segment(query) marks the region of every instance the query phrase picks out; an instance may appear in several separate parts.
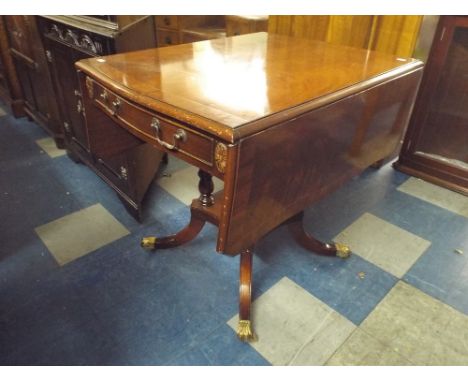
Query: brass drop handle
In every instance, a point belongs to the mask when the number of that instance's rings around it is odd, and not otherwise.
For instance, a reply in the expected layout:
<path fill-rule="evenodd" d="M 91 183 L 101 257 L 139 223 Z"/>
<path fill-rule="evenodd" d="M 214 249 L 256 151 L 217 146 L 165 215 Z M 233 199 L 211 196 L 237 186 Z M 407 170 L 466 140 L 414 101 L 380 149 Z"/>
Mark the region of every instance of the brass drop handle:
<path fill-rule="evenodd" d="M 158 119 L 157 118 L 153 118 L 151 123 L 151 127 L 155 130 L 156 136 L 155 138 L 158 143 L 164 147 L 170 150 L 178 150 L 179 148 L 178 146 L 179 142 L 184 142 L 187 140 L 187 136 L 186 132 L 182 129 L 177 129 L 177 130 L 173 136 L 173 144 L 170 144 L 164 141 L 160 138 L 160 123 Z"/>
<path fill-rule="evenodd" d="M 119 109 L 121 105 L 121 103 L 120 99 L 116 98 L 112 103 L 112 107 L 113 115 L 116 116 Z"/>

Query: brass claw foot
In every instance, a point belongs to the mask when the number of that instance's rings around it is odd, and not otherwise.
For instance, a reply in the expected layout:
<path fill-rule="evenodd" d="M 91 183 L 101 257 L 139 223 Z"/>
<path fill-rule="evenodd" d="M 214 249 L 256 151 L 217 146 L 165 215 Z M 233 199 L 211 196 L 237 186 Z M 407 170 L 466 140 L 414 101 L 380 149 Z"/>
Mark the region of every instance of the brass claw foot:
<path fill-rule="evenodd" d="M 249 320 L 239 320 L 238 326 L 237 335 L 240 340 L 245 342 L 249 342 L 257 340 L 257 338 L 255 334 L 254 334 L 252 330 L 251 321 Z"/>
<path fill-rule="evenodd" d="M 146 249 L 155 249 L 156 245 L 157 239 L 156 237 L 143 237 L 141 241 L 141 247 L 145 248 Z"/>
<path fill-rule="evenodd" d="M 335 243 L 336 252 L 336 256 L 344 259 L 350 257 L 351 253 L 350 247 L 346 245 L 338 243 Z"/>

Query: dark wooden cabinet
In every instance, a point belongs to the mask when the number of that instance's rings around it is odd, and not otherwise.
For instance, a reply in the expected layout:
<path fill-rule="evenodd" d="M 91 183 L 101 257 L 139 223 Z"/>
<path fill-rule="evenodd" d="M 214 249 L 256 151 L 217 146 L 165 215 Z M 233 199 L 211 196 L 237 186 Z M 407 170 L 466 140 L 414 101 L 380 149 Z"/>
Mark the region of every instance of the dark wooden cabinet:
<path fill-rule="evenodd" d="M 58 109 L 50 75 L 48 70 L 46 58 L 37 27 L 35 16 L 3 16 L 3 20 L 7 31 L 10 56 L 14 63 L 17 75 L 22 92 L 24 111 L 30 118 L 34 120 L 47 131 L 51 134 L 59 147 L 63 147 L 64 143 L 64 136 L 59 121 Z"/>
<path fill-rule="evenodd" d="M 418 96 L 398 161 L 394 166 L 399 170 L 431 182 L 468 195 L 468 16 L 441 16 L 433 42 Z"/>
<path fill-rule="evenodd" d="M 161 152 L 125 133 L 115 129 L 115 121 L 96 112 L 94 105 L 84 105 L 82 95 L 86 88 L 86 83 L 80 83 L 74 63 L 85 58 L 109 55 L 111 54 L 154 47 L 156 43 L 152 16 L 117 16 L 101 17 L 79 16 L 38 16 L 38 25 L 42 37 L 60 111 L 61 124 L 65 133 L 66 148 L 70 157 L 77 162 L 82 162 L 91 168 L 114 189 L 134 218 L 140 219 L 142 200 L 158 169 L 162 156 Z M 86 112 L 91 117 L 87 126 L 84 116 Z M 121 150 L 117 153 L 112 147 L 117 144 Z"/>
<path fill-rule="evenodd" d="M 154 33 L 151 18 L 138 16 L 117 16 L 106 18 L 98 18 L 83 16 L 38 16 L 38 23 L 50 68 L 60 109 L 60 122 L 65 133 L 66 147 L 70 154 L 75 159 L 85 158 L 91 161 L 87 134 L 84 124 L 82 102 L 74 63 L 80 59 L 131 50 L 151 47 L 155 45 Z M 133 45 L 129 44 L 131 40 L 135 41 Z"/>
<path fill-rule="evenodd" d="M 23 98 L 20 84 L 16 73 L 16 69 L 12 58 L 10 54 L 10 49 L 9 40 L 3 16 L 0 16 L 0 97 L 7 106 L 9 106 L 14 116 L 19 117 L 24 116 L 23 103 Z"/>
<path fill-rule="evenodd" d="M 89 148 L 86 130 L 84 127 L 81 112 L 82 114 L 79 86 L 74 65 L 79 59 L 89 57 L 87 54 L 71 49 L 67 46 L 57 41 L 47 41 L 46 45 L 47 49 L 46 53 L 50 64 L 55 85 L 55 89 L 60 106 L 61 112 L 61 123 L 65 132 L 67 149 L 72 155 L 79 150 L 83 150 L 89 154 Z"/>

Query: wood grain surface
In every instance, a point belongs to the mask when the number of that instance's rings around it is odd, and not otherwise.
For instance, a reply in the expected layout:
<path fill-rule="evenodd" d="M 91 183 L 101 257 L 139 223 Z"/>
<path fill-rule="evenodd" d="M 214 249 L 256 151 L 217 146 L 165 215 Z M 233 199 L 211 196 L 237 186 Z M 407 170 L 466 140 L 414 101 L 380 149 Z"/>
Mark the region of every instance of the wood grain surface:
<path fill-rule="evenodd" d="M 114 55 L 84 60 L 77 63 L 77 67 L 85 73 L 90 73 L 114 92 L 150 109 L 161 112 L 202 129 L 229 142 L 234 142 L 244 136 L 268 127 L 273 121 L 277 123 L 344 97 L 383 82 L 390 76 L 396 76 L 422 66 L 422 62 L 363 49 L 280 35 L 275 35 L 262 32 L 253 34 Z"/>

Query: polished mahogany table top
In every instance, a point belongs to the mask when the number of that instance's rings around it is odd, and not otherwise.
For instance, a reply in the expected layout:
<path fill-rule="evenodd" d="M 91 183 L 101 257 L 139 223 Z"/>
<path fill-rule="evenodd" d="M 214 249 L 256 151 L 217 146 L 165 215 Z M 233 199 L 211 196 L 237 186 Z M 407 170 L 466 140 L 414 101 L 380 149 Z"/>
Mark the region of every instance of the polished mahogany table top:
<path fill-rule="evenodd" d="M 80 61 L 77 66 L 80 70 L 98 77 L 100 81 L 125 97 L 149 108 L 190 123 L 217 135 L 229 142 L 266 128 L 273 123 L 277 123 L 302 113 L 373 86 L 381 82 L 422 65 L 419 61 L 361 49 L 282 35 L 276 35 L 262 32 L 240 36 L 126 53 Z"/>

